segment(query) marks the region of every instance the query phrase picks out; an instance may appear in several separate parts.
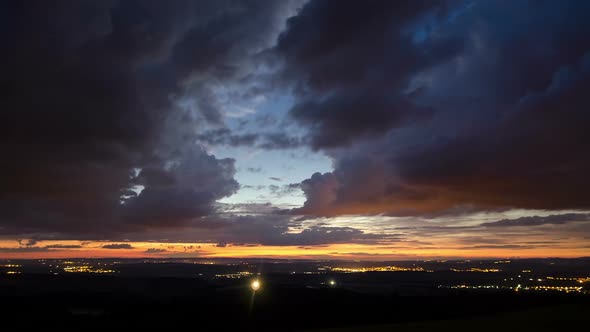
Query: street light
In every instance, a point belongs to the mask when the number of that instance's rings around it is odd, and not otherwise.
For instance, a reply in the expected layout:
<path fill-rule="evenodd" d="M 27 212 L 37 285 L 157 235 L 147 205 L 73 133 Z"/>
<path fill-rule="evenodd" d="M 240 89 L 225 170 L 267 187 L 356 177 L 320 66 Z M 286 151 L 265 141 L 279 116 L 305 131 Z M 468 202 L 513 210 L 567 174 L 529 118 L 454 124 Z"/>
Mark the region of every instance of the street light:
<path fill-rule="evenodd" d="M 259 280 L 258 279 L 254 280 L 251 284 L 251 287 L 253 291 L 256 291 L 260 289 L 261 285 Z"/>

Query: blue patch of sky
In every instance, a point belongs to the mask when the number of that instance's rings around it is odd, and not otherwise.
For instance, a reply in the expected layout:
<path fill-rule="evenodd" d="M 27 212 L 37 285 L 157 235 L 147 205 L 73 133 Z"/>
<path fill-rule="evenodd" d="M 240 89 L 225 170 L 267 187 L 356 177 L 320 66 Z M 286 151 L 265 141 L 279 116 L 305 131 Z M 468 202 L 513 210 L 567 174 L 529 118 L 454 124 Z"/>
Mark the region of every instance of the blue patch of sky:
<path fill-rule="evenodd" d="M 305 146 L 289 149 L 266 150 L 253 146 L 232 147 L 228 146 L 212 147 L 211 152 L 219 158 L 234 158 L 236 162 L 236 170 L 235 179 L 242 185 L 241 189 L 235 194 L 220 201 L 224 203 L 264 203 L 269 202 L 277 206 L 286 208 L 302 205 L 305 199 L 301 190 L 286 190 L 289 184 L 299 183 L 316 172 L 328 172 L 333 170 L 331 160 L 321 152 L 314 152 Z M 235 134 L 243 134 L 250 133 L 259 134 L 280 132 L 293 136 L 301 137 L 305 135 L 305 131 L 288 118 L 288 110 L 293 106 L 293 98 L 287 95 L 266 95 L 262 97 L 254 97 L 255 101 L 245 106 L 231 107 L 238 112 L 227 112 L 225 118 L 225 125 Z"/>

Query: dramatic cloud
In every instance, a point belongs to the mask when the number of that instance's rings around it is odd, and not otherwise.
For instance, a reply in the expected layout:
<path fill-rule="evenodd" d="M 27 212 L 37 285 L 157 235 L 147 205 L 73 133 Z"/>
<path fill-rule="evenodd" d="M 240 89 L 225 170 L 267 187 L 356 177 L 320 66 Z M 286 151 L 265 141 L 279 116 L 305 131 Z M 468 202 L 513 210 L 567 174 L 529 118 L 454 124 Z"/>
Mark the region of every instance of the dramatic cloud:
<path fill-rule="evenodd" d="M 284 78 L 289 84 L 293 84 L 298 100 L 290 113 L 301 124 L 310 128 L 313 147 L 318 148 L 348 145 L 357 138 L 382 134 L 393 127 L 404 125 L 429 113 L 428 109 L 414 102 L 416 92 L 406 90 L 407 84 L 412 75 L 425 68 L 444 61 L 457 54 L 462 48 L 463 41 L 459 38 L 449 38 L 445 35 L 437 35 L 427 39 L 416 45 L 413 29 L 417 21 L 427 19 L 435 23 L 446 16 L 447 7 L 444 1 L 373 1 L 366 3 L 355 1 L 310 1 L 296 17 L 289 19 L 287 31 L 280 36 L 275 52 L 285 61 Z"/>
<path fill-rule="evenodd" d="M 108 245 L 103 245 L 102 248 L 107 249 L 133 249 L 133 246 L 129 244 L 106 244 Z"/>
<path fill-rule="evenodd" d="M 209 243 L 215 250 L 229 250 L 233 245 L 311 246 L 347 243 L 431 248 L 453 242 L 456 249 L 528 249 L 554 239 L 540 233 L 553 228 L 573 239 L 588 235 L 590 202 L 590 93 L 590 2 L 576 1 L 295 0 L 145 1 L 26 1 L 3 1 L 0 5 L 1 74 L 0 169 L 0 240 L 10 239 L 3 252 L 52 251 L 62 249 L 131 249 L 134 241 Z M 46 240 L 89 240 L 97 246 L 61 244 L 42 245 Z M 155 245 L 127 253 L 164 253 Z M 526 228 L 528 241 L 513 242 Z M 186 252 L 201 250 L 187 245 Z"/>
<path fill-rule="evenodd" d="M 167 161 L 167 165 L 145 168 L 133 179 L 136 184 L 144 187 L 140 194 L 131 197 L 123 201 L 123 218 L 135 224 L 140 223 L 146 223 L 152 225 L 162 224 L 167 225 L 182 224 L 195 218 L 207 215 L 213 212 L 213 205 L 216 200 L 232 194 L 239 188 L 239 184 L 232 178 L 235 172 L 234 161 L 230 159 L 217 159 L 194 147 L 192 151 L 184 153 L 184 158 L 178 162 L 173 164 Z"/>
<path fill-rule="evenodd" d="M 375 2 L 373 7 L 357 2 L 337 2 L 342 10 L 334 11 L 329 1 L 309 2 L 299 15 L 289 20 L 288 30 L 281 35 L 276 51 L 285 61 L 284 79 L 295 86 L 297 99 L 290 115 L 311 132 L 313 148 L 322 149 L 334 159 L 335 171 L 324 174 L 316 174 L 301 184 L 308 202 L 294 213 L 331 215 L 353 213 L 381 213 L 402 214 L 433 213 L 468 206 L 478 209 L 508 208 L 551 209 L 584 209 L 589 207 L 590 159 L 585 151 L 590 144 L 589 117 L 590 100 L 586 92 L 590 84 L 590 26 L 585 14 L 589 9 L 587 3 L 568 1 L 558 3 L 529 1 L 452 3 L 448 7 L 442 2 Z"/>
<path fill-rule="evenodd" d="M 223 109 L 229 104 L 256 97 L 251 88 L 257 66 L 256 54 L 270 46 L 296 3 L 269 1 L 221 1 L 213 3 L 180 0 L 170 3 L 155 1 L 56 1 L 49 4 L 43 1 L 4 1 L 0 7 L 1 37 L 4 51 L 0 56 L 0 67 L 3 77 L 0 87 L 5 97 L 1 99 L 0 146 L 3 153 L 0 163 L 0 232 L 4 234 L 69 233 L 99 238 L 122 231 L 141 231 L 146 226 L 175 226 L 212 213 L 216 200 L 233 194 L 239 187 L 234 178 L 234 159 L 218 159 L 195 143 L 204 125 L 219 126 L 223 120 Z"/>

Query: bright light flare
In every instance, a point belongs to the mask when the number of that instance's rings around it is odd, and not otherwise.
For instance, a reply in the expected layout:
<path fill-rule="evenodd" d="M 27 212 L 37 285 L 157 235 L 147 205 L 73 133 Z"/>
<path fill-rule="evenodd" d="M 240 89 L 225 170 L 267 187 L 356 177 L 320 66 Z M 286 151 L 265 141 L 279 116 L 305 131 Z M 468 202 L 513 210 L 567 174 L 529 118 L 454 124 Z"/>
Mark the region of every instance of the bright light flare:
<path fill-rule="evenodd" d="M 256 291 L 260 289 L 261 285 L 260 281 L 259 280 L 255 280 L 251 283 L 251 287 L 253 291 Z"/>
<path fill-rule="evenodd" d="M 329 283 L 330 286 L 335 286 L 336 284 L 336 282 L 334 280 L 330 280 Z"/>

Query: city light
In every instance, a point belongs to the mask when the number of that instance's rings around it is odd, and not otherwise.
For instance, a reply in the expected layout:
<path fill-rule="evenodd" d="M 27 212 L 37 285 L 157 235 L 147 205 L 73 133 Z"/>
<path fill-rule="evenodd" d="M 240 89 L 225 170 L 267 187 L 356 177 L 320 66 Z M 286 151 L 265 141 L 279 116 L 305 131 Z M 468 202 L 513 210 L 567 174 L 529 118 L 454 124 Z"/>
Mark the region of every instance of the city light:
<path fill-rule="evenodd" d="M 485 269 L 470 267 L 472 268 L 466 269 L 460 269 L 450 268 L 451 271 L 456 272 L 474 272 L 493 273 L 499 272 L 502 270 L 496 269 L 491 269 L 485 268 Z"/>
<path fill-rule="evenodd" d="M 93 266 L 87 265 L 82 265 L 78 266 L 74 265 L 75 266 L 71 266 L 63 267 L 63 271 L 69 273 L 92 273 L 101 274 L 110 273 L 114 273 L 117 271 L 110 269 L 94 268 Z"/>
<path fill-rule="evenodd" d="M 354 273 L 375 272 L 434 272 L 430 270 L 426 270 L 421 267 L 411 267 L 389 266 L 379 266 L 377 267 L 360 267 L 356 268 L 340 267 L 331 267 L 331 271 L 335 272 L 348 273 Z"/>
<path fill-rule="evenodd" d="M 248 271 L 242 271 L 240 272 L 235 273 L 217 274 L 216 273 L 215 278 L 234 279 L 238 279 L 250 276 L 252 275 L 252 273 Z"/>
<path fill-rule="evenodd" d="M 536 292 L 552 292 L 575 293 L 579 293 L 588 294 L 584 290 L 582 286 L 552 286 L 530 285 L 526 285 L 518 284 L 515 286 L 487 284 L 489 285 L 474 285 L 458 284 L 460 285 L 444 286 L 439 284 L 439 288 L 462 289 L 485 290 L 487 289 L 492 290 L 509 290 L 517 292 L 521 291 Z"/>

